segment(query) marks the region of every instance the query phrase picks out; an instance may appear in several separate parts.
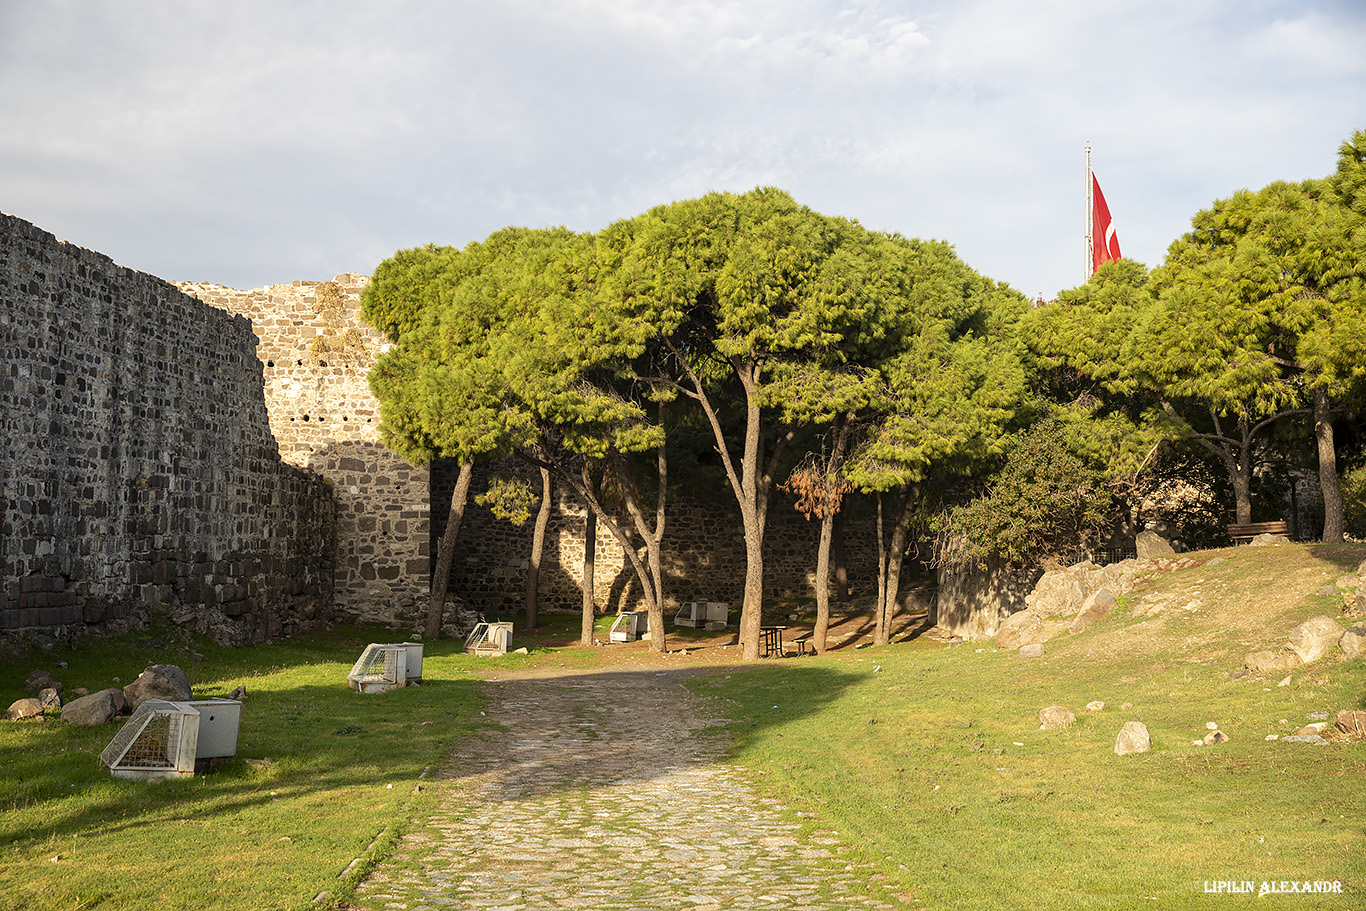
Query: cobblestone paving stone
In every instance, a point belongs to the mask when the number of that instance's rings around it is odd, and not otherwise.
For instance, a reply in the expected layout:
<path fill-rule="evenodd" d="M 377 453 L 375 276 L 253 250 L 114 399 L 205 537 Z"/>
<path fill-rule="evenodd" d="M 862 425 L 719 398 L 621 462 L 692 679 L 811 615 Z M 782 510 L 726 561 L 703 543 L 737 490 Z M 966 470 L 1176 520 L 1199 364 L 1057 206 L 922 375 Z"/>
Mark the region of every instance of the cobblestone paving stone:
<path fill-rule="evenodd" d="M 400 841 L 394 852 L 357 890 L 355 908 L 373 911 L 593 909 L 597 911 L 653 911 L 657 909 L 790 911 L 889 910 L 903 906 L 871 884 L 873 869 L 845 860 L 833 832 L 804 833 L 780 805 L 751 789 L 744 770 L 720 763 L 718 739 L 703 732 L 714 721 L 706 702 L 680 686 L 685 672 L 624 671 L 541 678 L 505 678 L 485 683 L 488 718 L 505 728 L 463 741 L 437 777 L 441 809 Z"/>

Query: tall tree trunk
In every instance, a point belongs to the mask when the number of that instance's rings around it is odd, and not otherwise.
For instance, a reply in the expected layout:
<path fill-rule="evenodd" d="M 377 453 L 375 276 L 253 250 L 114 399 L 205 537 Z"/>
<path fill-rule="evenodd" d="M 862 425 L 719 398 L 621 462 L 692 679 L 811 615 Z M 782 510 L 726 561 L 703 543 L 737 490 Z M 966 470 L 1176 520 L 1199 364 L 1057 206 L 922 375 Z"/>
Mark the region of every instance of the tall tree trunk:
<path fill-rule="evenodd" d="M 899 504 L 890 534 L 890 541 L 885 542 L 885 534 L 881 492 L 878 496 L 879 577 L 878 600 L 874 616 L 874 645 L 885 645 L 890 642 L 892 625 L 899 608 L 899 579 L 909 539 L 909 527 L 918 494 L 918 486 L 907 484 L 900 489 Z"/>
<path fill-rule="evenodd" d="M 829 498 L 824 499 L 817 558 L 816 581 L 817 618 L 813 634 L 813 645 L 817 654 L 824 654 L 826 650 L 830 615 L 829 608 L 829 594 L 832 539 L 843 502 L 844 492 L 838 481 L 838 476 L 844 462 L 844 454 L 853 426 L 853 414 L 848 414 L 835 422 L 835 438 L 829 458 L 821 468 L 824 476 L 822 483 L 826 485 Z"/>
<path fill-rule="evenodd" d="M 876 601 L 874 606 L 873 619 L 875 642 L 878 630 L 882 628 L 886 602 L 888 558 L 888 547 L 886 537 L 883 504 L 883 492 L 878 490 L 875 494 L 876 510 L 876 533 L 878 564 Z"/>
<path fill-rule="evenodd" d="M 1250 461 L 1250 452 L 1245 450 L 1240 457 L 1235 456 L 1231 459 L 1230 472 L 1230 480 L 1235 499 L 1235 523 L 1240 524 L 1249 524 L 1252 520 L 1251 489 L 1252 475 Z"/>
<path fill-rule="evenodd" d="M 909 541 L 910 523 L 918 497 L 918 485 L 904 485 L 901 490 L 901 506 L 896 524 L 892 530 L 891 541 L 886 554 L 888 564 L 885 575 L 886 582 L 883 588 L 884 605 L 879 612 L 881 622 L 875 633 L 875 645 L 890 644 L 893 622 L 899 610 L 899 579 Z"/>
<path fill-rule="evenodd" d="M 739 631 L 743 660 L 754 660 L 758 658 L 762 621 L 762 602 L 764 583 L 764 572 L 762 552 L 763 542 L 763 530 L 758 527 L 757 519 L 751 515 L 744 515 L 744 536 L 746 551 L 746 571 Z"/>
<path fill-rule="evenodd" d="M 737 368 L 746 396 L 746 421 L 739 484 L 740 501 L 746 549 L 746 573 L 740 627 L 743 660 L 757 660 L 761 635 L 764 580 L 763 549 L 765 516 L 759 508 L 760 496 L 759 464 L 761 459 L 762 437 L 761 409 L 758 399 L 758 369 L 752 362 L 743 369 Z"/>
<path fill-rule="evenodd" d="M 606 526 L 609 532 L 618 542 L 626 559 L 631 565 L 634 574 L 627 579 L 627 592 L 633 582 L 639 582 L 648 610 L 653 606 L 657 598 L 650 568 L 641 560 L 636 547 L 629 535 L 629 531 L 604 508 L 586 473 L 580 478 L 565 471 L 562 466 L 556 466 L 559 476 L 583 497 L 590 509 Z M 623 595 L 622 606 L 631 601 Z"/>
<path fill-rule="evenodd" d="M 444 608 L 452 562 L 463 518 L 472 477 L 473 460 L 462 461 L 456 484 L 452 494 L 449 517 L 439 545 L 435 564 L 433 568 L 431 590 L 424 632 L 425 639 L 440 639 Z"/>
<path fill-rule="evenodd" d="M 824 654 L 827 649 L 827 640 L 830 617 L 829 585 L 831 544 L 837 513 L 832 512 L 822 517 L 821 521 L 815 582 L 817 613 L 812 639 L 812 644 L 817 654 Z"/>
<path fill-rule="evenodd" d="M 651 646 L 654 651 L 662 653 L 667 649 L 664 621 L 664 576 L 662 568 L 662 545 L 666 524 L 667 489 L 668 485 L 667 456 L 665 444 L 661 441 L 656 452 L 657 487 L 653 525 L 647 520 L 637 489 L 631 482 L 620 454 L 615 454 L 609 461 L 609 475 L 635 529 L 642 539 L 646 550 L 645 559 L 655 596 L 653 602 L 648 603 L 648 624 Z M 662 401 L 658 403 L 658 424 L 664 426 L 667 403 Z"/>
<path fill-rule="evenodd" d="M 729 359 L 744 393 L 746 414 L 740 463 L 738 471 L 718 415 L 700 378 L 679 351 L 666 341 L 689 383 L 684 392 L 700 404 L 713 431 L 716 448 L 741 512 L 746 552 L 746 576 L 739 629 L 743 660 L 757 659 L 762 623 L 762 600 L 764 588 L 763 548 L 766 518 L 774 471 L 783 451 L 796 433 L 792 427 L 777 436 L 772 452 L 764 459 L 764 431 L 760 403 L 763 362 L 761 357 L 732 355 Z"/>
<path fill-rule="evenodd" d="M 1313 414 L 1318 453 L 1319 473 L 1324 509 L 1324 524 L 1322 538 L 1323 543 L 1337 543 L 1343 540 L 1344 524 L 1343 505 L 1337 469 L 1331 407 L 1326 391 L 1315 388 L 1313 402 Z"/>
<path fill-rule="evenodd" d="M 541 500 L 534 527 L 525 592 L 525 613 L 527 629 L 536 629 L 538 625 L 538 595 L 539 577 L 545 538 L 551 512 L 552 488 L 551 473 L 549 467 L 541 466 L 540 470 L 542 486 Z"/>
<path fill-rule="evenodd" d="M 582 596 L 581 644 L 585 646 L 593 646 L 593 630 L 595 614 L 595 594 L 594 590 L 595 558 L 597 530 L 597 517 L 590 507 L 586 511 L 585 521 Z"/>
<path fill-rule="evenodd" d="M 849 582 L 845 541 L 846 524 L 842 511 L 834 516 L 833 535 L 831 548 L 836 601 L 845 603 L 849 598 Z"/>

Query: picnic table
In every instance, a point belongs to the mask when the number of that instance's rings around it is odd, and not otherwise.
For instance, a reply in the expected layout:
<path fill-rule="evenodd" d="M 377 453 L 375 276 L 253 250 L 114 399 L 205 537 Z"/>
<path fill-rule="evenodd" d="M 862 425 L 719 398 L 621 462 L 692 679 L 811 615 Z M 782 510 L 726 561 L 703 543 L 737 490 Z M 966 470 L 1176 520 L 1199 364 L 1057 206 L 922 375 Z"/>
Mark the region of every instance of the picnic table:
<path fill-rule="evenodd" d="M 783 651 L 782 632 L 788 627 L 784 626 L 761 626 L 761 642 L 763 649 L 762 657 L 767 658 L 775 655 L 782 657 Z"/>

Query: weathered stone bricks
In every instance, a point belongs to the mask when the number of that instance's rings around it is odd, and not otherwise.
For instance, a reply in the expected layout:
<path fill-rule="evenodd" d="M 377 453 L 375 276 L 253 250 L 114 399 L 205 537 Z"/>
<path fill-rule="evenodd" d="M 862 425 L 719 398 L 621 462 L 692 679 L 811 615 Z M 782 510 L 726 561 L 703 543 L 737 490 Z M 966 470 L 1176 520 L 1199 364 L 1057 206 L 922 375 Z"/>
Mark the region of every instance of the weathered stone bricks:
<path fill-rule="evenodd" d="M 74 629 L 130 618 L 132 606 L 154 602 L 198 608 L 212 606 L 194 596 L 213 589 L 197 582 L 212 562 L 236 554 L 238 575 L 227 581 L 244 592 L 281 589 L 285 581 L 264 579 L 267 574 L 304 577 L 309 588 L 331 590 L 331 568 L 315 557 L 331 547 L 334 508 L 324 484 L 313 475 L 279 461 L 270 430 L 249 323 L 195 301 L 159 279 L 116 265 L 106 257 L 65 243 L 19 219 L 0 215 L 0 454 L 0 545 L 4 628 Z M 263 622 L 241 631 L 250 640 L 271 624 Z M 293 607 L 286 602 L 270 608 L 288 617 Z"/>

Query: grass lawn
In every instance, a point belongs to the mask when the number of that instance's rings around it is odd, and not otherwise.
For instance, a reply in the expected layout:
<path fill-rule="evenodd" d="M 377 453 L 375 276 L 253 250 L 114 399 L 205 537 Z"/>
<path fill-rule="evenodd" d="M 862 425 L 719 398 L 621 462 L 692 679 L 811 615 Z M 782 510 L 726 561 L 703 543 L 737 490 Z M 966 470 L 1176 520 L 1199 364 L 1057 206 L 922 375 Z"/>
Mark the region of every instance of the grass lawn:
<path fill-rule="evenodd" d="M 1111 617 L 1081 635 L 1053 640 L 1043 658 L 1026 660 L 982 642 L 950 646 L 925 639 L 741 667 L 727 637 L 671 634 L 669 657 L 652 657 L 646 647 L 577 649 L 577 616 L 546 614 L 540 634 L 513 640 L 533 653 L 489 661 L 463 656 L 450 641 L 426 644 L 423 685 L 370 697 L 351 692 L 343 678 L 365 642 L 394 640 L 390 630 L 340 629 L 239 651 L 192 643 L 206 658 L 144 644 L 149 632 L 114 640 L 85 639 L 76 650 L 39 653 L 0 668 L 0 692 L 17 699 L 29 670 L 43 666 L 71 689 L 127 684 L 149 663 L 176 663 L 188 672 L 197 697 L 226 695 L 239 684 L 247 687 L 236 760 L 211 775 L 157 784 L 112 779 L 96 759 L 122 723 L 81 729 L 49 719 L 0 724 L 0 907 L 7 911 L 334 908 L 413 820 L 426 818 L 435 790 L 414 788 L 423 770 L 441 761 L 449 744 L 486 726 L 474 682 L 487 673 L 530 668 L 581 670 L 632 662 L 725 667 L 689 683 L 728 716 L 733 759 L 815 828 L 833 827 L 873 860 L 911 907 L 966 909 L 1138 908 L 1160 910 L 1241 906 L 1257 896 L 1206 893 L 1207 882 L 1340 881 L 1342 895 L 1269 895 L 1257 907 L 1366 908 L 1366 804 L 1358 793 L 1366 770 L 1366 743 L 1290 744 L 1264 738 L 1292 734 L 1314 712 L 1366 707 L 1366 662 L 1327 658 L 1281 679 L 1229 679 L 1248 651 L 1281 646 L 1293 625 L 1320 612 L 1341 617 L 1342 601 L 1322 589 L 1366 557 L 1366 547 L 1222 551 L 1144 581 Z M 1112 752 L 1118 730 L 1126 720 L 1144 721 L 1153 736 L 1150 753 L 1121 757 Z M 1039 709 L 1067 705 L 1078 721 L 1064 730 L 1040 731 Z M 1232 739 L 1219 747 L 1192 746 L 1212 721 Z"/>
<path fill-rule="evenodd" d="M 1049 643 L 1043 659 L 1022 659 L 989 643 L 909 643 L 764 665 L 746 673 L 697 681 L 694 690 L 724 699 L 737 762 L 753 769 L 785 802 L 842 831 L 883 863 L 903 891 L 928 907 L 963 909 L 1115 908 L 1177 909 L 1240 906 L 1254 896 L 1205 893 L 1219 881 L 1338 881 L 1344 893 L 1268 895 L 1257 907 L 1366 908 L 1366 803 L 1358 791 L 1366 771 L 1366 744 L 1337 742 L 1322 747 L 1265 740 L 1269 734 L 1291 735 L 1315 712 L 1366 708 L 1366 663 L 1334 656 L 1302 668 L 1282 687 L 1280 677 L 1234 681 L 1228 677 L 1251 647 L 1276 647 L 1295 624 L 1316 614 L 1340 611 L 1343 605 L 1312 586 L 1291 594 L 1299 609 L 1263 606 L 1275 618 L 1266 637 L 1204 630 L 1196 618 L 1228 607 L 1215 592 L 1249 598 L 1308 566 L 1330 582 L 1366 556 L 1361 546 L 1327 555 L 1300 548 L 1227 552 L 1217 566 L 1184 570 L 1153 580 L 1096 629 Z M 1140 595 L 1187 589 L 1206 593 L 1200 606 L 1159 623 L 1131 618 Z M 1129 720 L 1142 721 L 1152 733 L 1151 752 L 1119 757 L 1112 751 L 1118 731 Z M 1078 721 L 1067 729 L 1041 731 L 1038 710 L 1055 703 L 1072 709 Z M 1192 745 L 1206 734 L 1211 721 L 1231 738 L 1221 746 Z M 1144 649 L 1111 647 L 1147 637 Z M 1085 709 L 1093 700 L 1107 703 L 1100 712 Z M 1260 580 L 1252 593 L 1243 588 L 1248 578 Z"/>
<path fill-rule="evenodd" d="M 447 641 L 426 648 L 423 684 L 377 696 L 354 694 L 344 678 L 366 641 L 392 641 L 392 631 L 342 629 L 275 645 L 236 650 L 195 642 L 205 661 L 192 662 L 188 653 L 132 645 L 148 633 L 112 640 L 84 639 L 76 651 L 42 652 L 0 670 L 0 692 L 18 694 L 30 669 L 44 667 L 71 689 L 82 685 L 93 691 L 133 680 L 149 663 L 175 663 L 187 671 L 196 697 L 227 696 L 238 684 L 246 687 L 236 759 L 210 775 L 153 784 L 114 779 L 99 765 L 98 756 L 126 719 L 92 729 L 60 723 L 56 717 L 0 725 L 0 907 L 11 911 L 62 909 L 273 909 L 303 907 L 323 891 L 340 900 L 349 884 L 338 877 L 357 856 L 379 852 L 421 808 L 425 796 L 413 784 L 453 738 L 470 735 L 481 721 L 469 659 Z M 363 864 L 351 869 L 350 883 L 363 872 Z"/>

